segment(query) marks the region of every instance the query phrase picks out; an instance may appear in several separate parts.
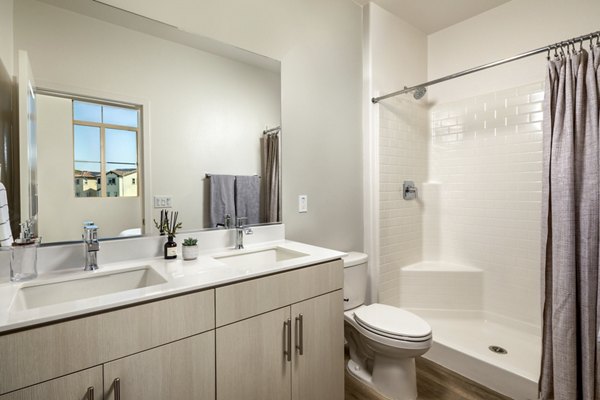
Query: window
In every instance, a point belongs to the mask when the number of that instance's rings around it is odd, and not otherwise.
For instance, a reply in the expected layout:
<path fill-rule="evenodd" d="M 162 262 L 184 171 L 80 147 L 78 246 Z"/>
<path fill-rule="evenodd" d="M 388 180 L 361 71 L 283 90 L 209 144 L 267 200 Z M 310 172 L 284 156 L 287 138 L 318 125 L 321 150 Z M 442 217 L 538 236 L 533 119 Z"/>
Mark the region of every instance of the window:
<path fill-rule="evenodd" d="M 134 107 L 110 105 L 73 99 L 73 110 L 74 160 L 75 191 L 76 197 L 135 197 L 139 195 L 137 181 L 138 169 L 140 109 Z M 113 194 L 107 192 L 107 185 L 118 186 L 111 189 Z M 84 178 L 84 184 L 80 185 L 79 178 Z M 125 177 L 132 177 L 132 179 L 121 179 Z"/>

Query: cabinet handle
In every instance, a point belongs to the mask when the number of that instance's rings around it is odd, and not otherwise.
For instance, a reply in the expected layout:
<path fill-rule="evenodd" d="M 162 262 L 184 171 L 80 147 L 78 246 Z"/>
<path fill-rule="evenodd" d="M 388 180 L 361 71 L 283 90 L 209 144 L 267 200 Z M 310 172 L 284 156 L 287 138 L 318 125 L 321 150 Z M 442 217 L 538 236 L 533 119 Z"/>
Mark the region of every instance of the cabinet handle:
<path fill-rule="evenodd" d="M 303 314 L 299 314 L 295 319 L 296 334 L 296 338 L 298 342 L 295 346 L 299 353 L 299 355 L 303 355 Z"/>
<path fill-rule="evenodd" d="M 94 400 L 94 388 L 95 387 L 91 386 L 87 389 L 87 400 Z"/>
<path fill-rule="evenodd" d="M 284 331 L 286 339 L 284 345 L 284 355 L 286 356 L 286 360 L 291 362 L 292 351 L 291 350 L 291 340 L 292 342 L 291 333 L 291 319 L 288 318 L 284 323 Z M 120 399 L 116 399 L 114 400 L 118 400 Z"/>
<path fill-rule="evenodd" d="M 118 378 L 117 377 L 114 381 L 114 400 L 120 400 L 120 379 Z"/>

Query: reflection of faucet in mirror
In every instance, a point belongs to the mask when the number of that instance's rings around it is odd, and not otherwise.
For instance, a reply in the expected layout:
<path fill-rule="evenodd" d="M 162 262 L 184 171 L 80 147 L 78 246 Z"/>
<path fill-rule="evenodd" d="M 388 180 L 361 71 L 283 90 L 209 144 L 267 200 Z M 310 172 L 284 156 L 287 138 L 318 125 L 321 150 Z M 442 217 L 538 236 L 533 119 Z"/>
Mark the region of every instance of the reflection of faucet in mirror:
<path fill-rule="evenodd" d="M 220 223 L 215 225 L 218 227 L 223 227 L 226 229 L 231 229 L 232 225 L 232 219 L 230 214 L 225 214 L 224 219 L 224 223 L 222 224 Z"/>
<path fill-rule="evenodd" d="M 244 228 L 243 221 L 245 221 L 248 219 L 245 217 L 238 217 L 236 220 L 236 236 L 235 249 L 242 249 L 244 248 L 243 244 L 244 234 L 248 235 L 252 235 L 253 233 L 252 229 L 250 228 Z"/>
<path fill-rule="evenodd" d="M 98 231 L 98 227 L 92 221 L 84 222 L 84 232 L 82 236 L 84 242 L 85 250 L 85 260 L 84 271 L 92 271 L 98 269 L 97 257 L 97 253 L 99 250 Z"/>

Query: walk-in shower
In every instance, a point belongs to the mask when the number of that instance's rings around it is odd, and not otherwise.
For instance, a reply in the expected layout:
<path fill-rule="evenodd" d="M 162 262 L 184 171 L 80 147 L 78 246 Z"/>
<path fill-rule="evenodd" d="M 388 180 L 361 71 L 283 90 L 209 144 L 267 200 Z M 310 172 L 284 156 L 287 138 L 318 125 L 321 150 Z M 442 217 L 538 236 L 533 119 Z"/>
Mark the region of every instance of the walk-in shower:
<path fill-rule="evenodd" d="M 514 399 L 536 399 L 541 357 L 540 233 L 542 186 L 542 130 L 544 87 L 541 73 L 538 81 L 525 85 L 505 88 L 456 101 L 426 104 L 412 99 L 422 99 L 428 86 L 537 54 L 545 53 L 554 58 L 554 48 L 569 47 L 572 52 L 574 44 L 597 37 L 597 32 L 461 72 L 372 99 L 373 104 L 388 99 L 378 107 L 380 170 L 378 213 L 379 221 L 378 238 L 379 302 L 405 308 L 427 320 L 432 327 L 434 343 L 426 357 Z M 419 189 L 419 196 L 412 201 L 403 201 L 403 182 L 412 179 Z"/>

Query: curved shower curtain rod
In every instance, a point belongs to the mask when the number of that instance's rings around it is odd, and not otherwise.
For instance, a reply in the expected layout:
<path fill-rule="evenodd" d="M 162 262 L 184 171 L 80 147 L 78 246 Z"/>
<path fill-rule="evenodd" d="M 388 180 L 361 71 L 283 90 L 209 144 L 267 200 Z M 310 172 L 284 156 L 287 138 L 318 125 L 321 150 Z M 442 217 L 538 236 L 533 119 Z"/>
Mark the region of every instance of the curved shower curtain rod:
<path fill-rule="evenodd" d="M 417 90 L 422 90 L 426 87 L 449 80 L 464 76 L 472 73 L 477 72 L 500 65 L 525 58 L 537 54 L 548 52 L 548 58 L 550 58 L 550 51 L 555 49 L 555 56 L 557 49 L 567 46 L 567 50 L 571 45 L 574 50 L 575 43 L 579 43 L 581 49 L 584 40 L 590 40 L 590 47 L 593 40 L 596 36 L 596 44 L 600 44 L 600 31 L 596 31 L 585 35 L 559 42 L 507 58 L 493 62 L 469 69 L 440 78 L 417 85 L 410 87 L 405 87 L 404 89 L 371 99 L 372 103 L 376 104 L 382 100 Z"/>

